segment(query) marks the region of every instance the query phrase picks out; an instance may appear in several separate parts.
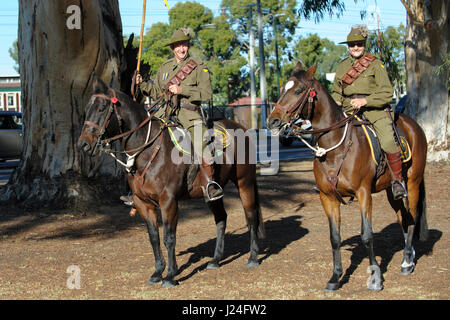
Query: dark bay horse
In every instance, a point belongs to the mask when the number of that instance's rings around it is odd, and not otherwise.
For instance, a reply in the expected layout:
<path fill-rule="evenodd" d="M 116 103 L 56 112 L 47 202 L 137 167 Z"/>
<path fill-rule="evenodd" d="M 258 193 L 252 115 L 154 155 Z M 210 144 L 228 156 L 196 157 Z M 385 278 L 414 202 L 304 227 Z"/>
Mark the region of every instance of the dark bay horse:
<path fill-rule="evenodd" d="M 155 258 L 155 271 L 149 281 L 150 285 L 162 281 L 162 286 L 170 287 L 179 283 L 174 279 L 178 271 L 175 254 L 176 232 L 178 217 L 178 201 L 185 199 L 203 198 L 199 173 L 188 186 L 187 180 L 190 164 L 183 162 L 176 164 L 171 157 L 174 146 L 168 133 L 168 126 L 161 121 L 149 116 L 143 105 L 137 104 L 127 95 L 109 88 L 97 78 L 94 82 L 93 94 L 86 108 L 86 120 L 77 144 L 84 151 L 93 153 L 101 147 L 106 138 L 120 139 L 125 150 L 132 154 L 138 153 L 135 162 L 135 174 L 128 174 L 128 182 L 131 188 L 136 209 L 146 223 Z M 244 210 L 250 235 L 250 255 L 247 266 L 251 267 L 258 265 L 258 240 L 264 237 L 264 226 L 259 203 L 256 176 L 256 163 L 248 162 L 251 142 L 246 138 L 245 143 L 246 156 L 244 163 L 223 160 L 217 171 L 216 180 L 222 187 L 230 180 L 237 186 Z M 222 198 L 208 203 L 209 209 L 213 212 L 217 228 L 217 236 L 214 256 L 207 266 L 211 269 L 218 268 L 224 252 L 224 240 L 227 216 Z M 168 273 L 163 280 L 162 275 L 166 265 L 161 251 L 157 210 L 160 206 L 164 233 L 164 243 L 168 252 Z M 230 120 L 222 120 L 221 124 L 229 131 L 240 129 L 245 131 L 245 128 Z M 243 150 L 236 147 L 233 152 L 236 161 L 238 150 Z M 231 144 L 238 144 L 235 137 Z M 148 129 L 151 122 L 151 130 Z"/>
<path fill-rule="evenodd" d="M 408 197 L 405 201 L 393 199 L 391 188 L 391 177 L 388 168 L 376 178 L 377 167 L 372 159 L 369 145 L 360 125 L 354 124 L 353 116 L 347 116 L 318 81 L 314 78 L 316 66 L 305 70 L 298 64 L 283 89 L 279 100 L 267 120 L 267 126 L 276 133 L 293 123 L 299 118 L 310 120 L 317 143 L 321 149 L 314 159 L 314 175 L 320 194 L 321 203 L 328 218 L 334 266 L 332 277 L 327 284 L 326 289 L 332 291 L 339 289 L 339 281 L 343 272 L 340 253 L 341 238 L 340 233 L 340 204 L 344 202 L 342 197 L 348 196 L 358 198 L 362 218 L 361 229 L 362 243 L 368 251 L 371 275 L 367 287 L 372 290 L 381 290 L 383 279 L 373 249 L 372 212 L 372 194 L 386 189 L 389 202 L 397 214 L 398 220 L 403 229 L 405 240 L 404 255 L 401 268 L 402 275 L 412 273 L 415 265 L 412 242 L 414 234 L 424 241 L 427 235 L 424 171 L 426 162 L 427 142 L 423 131 L 416 122 L 404 114 L 400 114 L 396 124 L 404 134 L 411 148 L 412 158 L 403 168 L 406 178 Z"/>

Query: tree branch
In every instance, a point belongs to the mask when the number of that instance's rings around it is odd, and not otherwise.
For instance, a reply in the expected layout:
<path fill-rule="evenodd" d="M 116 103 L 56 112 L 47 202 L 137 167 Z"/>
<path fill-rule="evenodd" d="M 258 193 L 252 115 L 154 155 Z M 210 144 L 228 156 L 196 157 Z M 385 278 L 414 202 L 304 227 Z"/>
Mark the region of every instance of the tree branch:
<path fill-rule="evenodd" d="M 410 23 L 416 26 L 422 27 L 426 27 L 425 26 L 424 22 L 417 20 L 413 13 L 412 12 L 409 6 L 406 2 L 405 0 L 400 0 L 405 8 L 410 19 Z"/>

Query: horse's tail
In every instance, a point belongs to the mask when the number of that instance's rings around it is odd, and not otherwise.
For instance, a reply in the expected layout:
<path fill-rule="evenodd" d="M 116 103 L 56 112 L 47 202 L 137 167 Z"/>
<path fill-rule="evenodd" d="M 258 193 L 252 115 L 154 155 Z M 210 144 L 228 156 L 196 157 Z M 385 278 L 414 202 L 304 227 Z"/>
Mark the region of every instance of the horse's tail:
<path fill-rule="evenodd" d="M 255 180 L 254 184 L 255 202 L 255 206 L 257 213 L 258 224 L 258 228 L 257 232 L 259 239 L 264 239 L 266 236 L 265 228 L 260 203 L 257 181 Z"/>
<path fill-rule="evenodd" d="M 428 226 L 426 214 L 426 201 L 425 182 L 423 179 L 419 187 L 419 200 L 417 206 L 417 211 L 418 213 L 416 222 L 415 231 L 414 233 L 415 237 L 421 241 L 426 241 L 428 238 Z"/>

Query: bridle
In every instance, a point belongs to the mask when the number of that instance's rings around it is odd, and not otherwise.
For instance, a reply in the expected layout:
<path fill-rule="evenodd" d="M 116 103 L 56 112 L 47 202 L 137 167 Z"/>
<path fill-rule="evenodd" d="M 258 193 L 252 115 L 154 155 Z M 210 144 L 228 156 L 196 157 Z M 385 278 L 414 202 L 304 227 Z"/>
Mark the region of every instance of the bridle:
<path fill-rule="evenodd" d="M 306 104 L 308 107 L 306 120 L 311 120 L 314 99 L 316 96 L 316 92 L 312 84 L 313 82 L 312 80 L 310 85 L 293 105 L 287 108 L 288 107 L 283 106 L 278 102 L 276 103 L 274 108 L 280 110 L 288 115 L 290 121 L 289 126 L 291 126 L 300 116 L 302 114 Z M 289 81 L 294 81 L 298 80 L 294 77 L 292 77 L 287 80 Z M 280 97 L 279 101 L 283 98 L 287 91 Z"/>
<path fill-rule="evenodd" d="M 136 178 L 139 183 L 143 183 L 145 174 L 149 167 L 161 148 L 164 136 L 163 133 L 167 127 L 176 126 L 177 124 L 162 123 L 158 132 L 151 138 L 151 120 L 159 109 L 159 107 L 155 108 L 162 100 L 163 96 L 156 100 L 147 110 L 148 117 L 142 121 L 139 125 L 132 129 L 122 133 L 122 119 L 116 108 L 121 105 L 113 89 L 109 89 L 111 96 L 103 94 L 93 94 L 92 97 L 97 98 L 101 98 L 110 101 L 107 114 L 102 126 L 87 120 L 83 124 L 93 127 L 99 131 L 95 145 L 93 146 L 91 154 L 95 152 L 98 146 L 100 146 L 100 150 L 110 155 L 130 173 L 136 158 L 145 148 L 153 144 L 159 136 L 158 142 L 145 168 L 140 176 L 136 176 Z M 113 151 L 110 147 L 111 142 L 130 135 L 146 125 L 148 123 L 149 123 L 147 135 L 145 142 L 138 147 L 130 150 L 120 151 Z M 113 113 L 115 114 L 119 123 L 119 129 L 121 133 L 110 138 L 102 139 L 110 122 Z M 127 158 L 126 164 L 120 160 L 115 154 L 125 154 Z M 154 109 L 152 113 L 148 111 Z"/>
<path fill-rule="evenodd" d="M 108 108 L 108 112 L 102 126 L 87 120 L 83 124 L 96 128 L 99 132 L 96 144 L 93 149 L 93 153 L 97 145 L 108 145 L 114 141 L 130 135 L 138 130 L 144 126 L 151 121 L 154 115 L 159 108 L 154 111 L 136 127 L 132 129 L 122 133 L 122 118 L 116 108 L 121 105 L 117 98 L 114 90 L 110 88 L 110 93 L 112 93 L 112 97 L 108 96 L 104 94 L 93 94 L 92 97 L 105 99 L 111 102 Z M 103 135 L 104 135 L 109 124 L 113 113 L 115 114 L 117 119 L 119 123 L 119 129 L 121 133 L 117 135 L 110 138 L 103 139 Z M 166 126 L 162 126 L 161 130 L 154 138 L 149 141 L 145 141 L 144 145 L 134 149 L 121 152 L 127 154 L 139 151 L 143 149 L 152 143 L 158 137 L 165 127 Z M 158 98 L 148 109 L 153 109 L 156 105 L 160 103 L 163 97 Z"/>
<path fill-rule="evenodd" d="M 305 119 L 311 121 L 313 106 L 317 94 L 313 86 L 313 80 L 307 90 L 299 98 L 293 105 L 288 108 L 281 106 L 278 102 L 274 108 L 280 110 L 289 116 L 289 123 L 287 124 L 290 129 L 290 134 L 297 136 L 301 140 L 311 149 L 313 150 L 316 157 L 320 158 L 324 156 L 329 152 L 334 150 L 341 146 L 350 132 L 349 137 L 341 158 L 333 174 L 328 173 L 321 161 L 317 161 L 319 167 L 330 184 L 336 196 L 341 203 L 346 204 L 342 197 L 337 190 L 338 175 L 344 160 L 352 144 L 352 133 L 353 125 L 351 122 L 357 112 L 357 109 L 350 116 L 346 116 L 342 119 L 330 126 L 325 128 L 312 130 L 305 130 L 294 123 L 302 113 L 306 105 L 308 105 L 307 118 Z M 328 132 L 339 128 L 345 125 L 344 131 L 342 137 L 338 143 L 326 149 L 320 147 L 317 140 L 316 147 L 309 145 L 307 141 L 302 138 L 300 134 L 314 134 Z M 288 80 L 293 81 L 293 76 Z M 280 99 L 281 100 L 285 94 Z"/>
<path fill-rule="evenodd" d="M 95 150 L 98 145 L 102 145 L 103 143 L 102 139 L 111 120 L 111 117 L 114 112 L 118 121 L 120 130 L 121 130 L 121 126 L 122 120 L 119 113 L 117 111 L 118 99 L 117 99 L 115 90 L 110 88 L 109 91 L 111 93 L 111 97 L 104 94 L 93 94 L 90 98 L 101 98 L 111 102 L 108 107 L 108 112 L 104 121 L 101 126 L 95 123 L 87 120 L 83 123 L 86 125 L 92 127 L 98 130 L 97 141 L 93 148 L 91 153 L 93 154 Z"/>
<path fill-rule="evenodd" d="M 313 81 L 312 79 L 310 85 L 293 105 L 289 107 L 282 106 L 277 102 L 274 108 L 274 110 L 278 109 L 287 114 L 289 118 L 289 123 L 285 125 L 292 129 L 293 133 L 297 135 L 304 134 L 311 134 L 322 133 L 337 129 L 350 122 L 354 117 L 358 110 L 354 110 L 354 112 L 350 115 L 345 117 L 331 126 L 326 128 L 321 129 L 305 130 L 295 123 L 299 118 L 307 104 L 307 115 L 305 119 L 311 121 L 314 105 L 315 100 L 316 102 L 317 93 L 313 86 Z M 297 80 L 295 77 L 291 77 L 288 81 L 292 81 Z M 279 101 L 283 98 L 286 92 L 280 97 Z"/>

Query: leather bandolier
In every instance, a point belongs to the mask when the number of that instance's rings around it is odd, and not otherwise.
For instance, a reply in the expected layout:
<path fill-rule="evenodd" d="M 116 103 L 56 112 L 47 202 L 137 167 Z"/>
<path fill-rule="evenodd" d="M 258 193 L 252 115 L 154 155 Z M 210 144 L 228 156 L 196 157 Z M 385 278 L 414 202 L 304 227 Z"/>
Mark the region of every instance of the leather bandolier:
<path fill-rule="evenodd" d="M 182 81 L 184 81 L 189 74 L 196 68 L 198 64 L 193 60 L 191 59 L 169 80 L 164 87 L 165 91 L 166 90 L 172 85 L 180 85 Z"/>
<path fill-rule="evenodd" d="M 354 64 L 346 73 L 342 78 L 342 91 L 349 85 L 350 85 L 365 71 L 376 58 L 371 54 L 367 53 Z"/>

